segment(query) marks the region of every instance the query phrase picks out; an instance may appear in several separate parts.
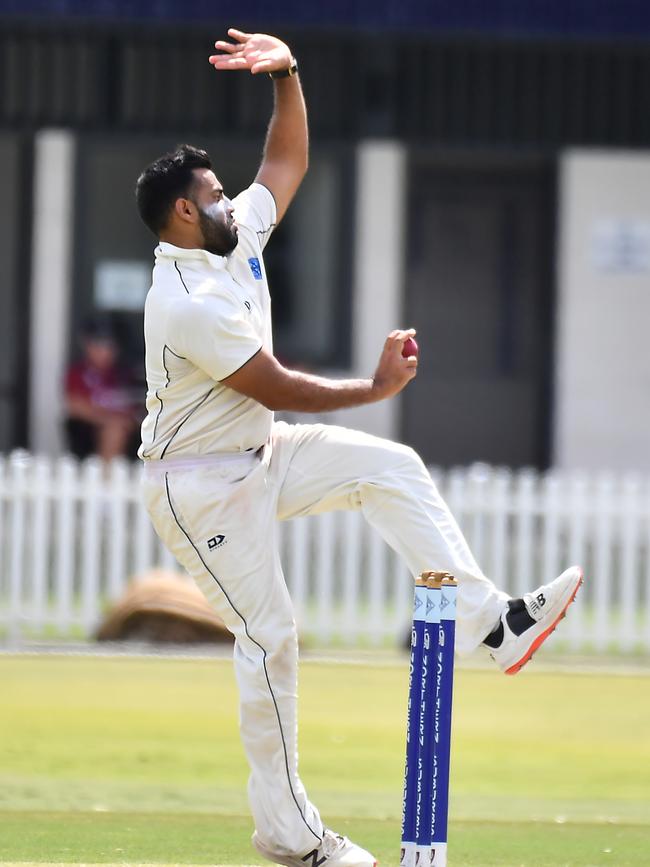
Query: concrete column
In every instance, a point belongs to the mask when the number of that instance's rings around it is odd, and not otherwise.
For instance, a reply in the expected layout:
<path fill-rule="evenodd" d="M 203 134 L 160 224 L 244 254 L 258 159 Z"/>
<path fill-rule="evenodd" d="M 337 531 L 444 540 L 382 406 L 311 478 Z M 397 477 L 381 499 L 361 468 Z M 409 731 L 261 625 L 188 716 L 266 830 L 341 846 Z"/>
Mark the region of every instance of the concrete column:
<path fill-rule="evenodd" d="M 354 257 L 354 285 L 352 347 L 353 376 L 367 376 L 373 373 L 384 341 L 390 330 L 407 325 L 402 321 L 403 291 L 404 230 L 406 219 L 406 150 L 402 144 L 389 141 L 367 141 L 360 143 L 357 153 L 356 242 Z M 399 430 L 399 398 L 347 411 L 342 423 L 382 436 L 395 438 Z"/>
<path fill-rule="evenodd" d="M 30 329 L 29 446 L 33 452 L 55 454 L 61 450 L 62 391 L 69 337 L 68 326 L 71 289 L 71 266 L 73 218 L 75 139 L 71 132 L 64 130 L 41 130 L 35 137 L 34 204 Z"/>

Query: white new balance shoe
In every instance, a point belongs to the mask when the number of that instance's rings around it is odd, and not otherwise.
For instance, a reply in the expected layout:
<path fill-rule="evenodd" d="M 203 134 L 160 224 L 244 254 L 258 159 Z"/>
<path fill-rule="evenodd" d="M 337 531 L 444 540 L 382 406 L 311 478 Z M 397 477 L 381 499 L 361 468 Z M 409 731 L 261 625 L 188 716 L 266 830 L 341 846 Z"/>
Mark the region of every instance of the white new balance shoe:
<path fill-rule="evenodd" d="M 484 642 L 489 647 L 491 656 L 506 674 L 516 674 L 530 659 L 535 652 L 554 630 L 575 598 L 579 588 L 583 581 L 583 573 L 581 568 L 575 566 L 568 569 L 552 582 L 539 588 L 520 599 L 510 600 L 496 629 Z"/>
<path fill-rule="evenodd" d="M 263 856 L 272 862 L 290 867 L 376 867 L 377 861 L 370 853 L 353 843 L 346 837 L 337 834 L 329 829 L 325 829 L 322 840 L 319 846 L 302 855 L 280 855 L 269 850 L 260 842 L 255 831 L 252 839 L 253 845 Z"/>

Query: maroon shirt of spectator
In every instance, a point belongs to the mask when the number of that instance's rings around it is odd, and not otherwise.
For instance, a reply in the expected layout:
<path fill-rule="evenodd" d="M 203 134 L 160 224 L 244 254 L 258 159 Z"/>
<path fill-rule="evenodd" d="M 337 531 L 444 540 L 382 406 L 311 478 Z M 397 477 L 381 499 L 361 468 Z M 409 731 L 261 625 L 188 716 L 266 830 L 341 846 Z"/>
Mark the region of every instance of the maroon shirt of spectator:
<path fill-rule="evenodd" d="M 118 362 L 119 349 L 113 336 L 106 326 L 94 324 L 86 325 L 82 335 L 83 357 L 68 369 L 65 382 L 66 428 L 69 450 L 81 458 L 94 452 L 107 461 L 117 456 L 131 453 L 130 442 L 139 422 L 136 404 L 133 398 L 131 375 Z"/>

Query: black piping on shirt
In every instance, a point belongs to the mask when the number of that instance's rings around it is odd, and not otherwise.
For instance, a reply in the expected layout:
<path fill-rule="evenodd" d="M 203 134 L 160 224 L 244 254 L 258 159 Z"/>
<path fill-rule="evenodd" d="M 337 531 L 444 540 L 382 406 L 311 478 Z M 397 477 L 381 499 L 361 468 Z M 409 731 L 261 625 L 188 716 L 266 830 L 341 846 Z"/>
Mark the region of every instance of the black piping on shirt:
<path fill-rule="evenodd" d="M 205 402 L 214 391 L 215 387 L 213 386 L 202 398 L 183 418 L 179 423 L 164 447 L 160 459 L 163 459 L 168 448 L 179 431 L 184 424 Z"/>
<path fill-rule="evenodd" d="M 190 294 L 188 289 L 186 285 L 179 267 L 176 260 L 174 260 L 174 266 L 180 278 L 182 284 L 185 290 L 188 295 Z"/>
<path fill-rule="evenodd" d="M 165 362 L 165 352 L 168 348 L 165 343 L 163 347 L 162 358 L 162 363 L 166 376 L 166 381 L 162 389 L 156 389 L 155 396 L 159 402 L 159 406 L 154 425 L 154 431 L 153 431 L 151 444 L 152 450 L 156 439 L 157 428 L 159 420 L 163 410 L 163 401 L 160 395 L 160 390 L 164 391 L 169 386 L 170 380 L 169 370 L 168 369 Z M 149 458 L 151 454 L 151 449 L 148 454 L 143 451 L 143 458 Z"/>

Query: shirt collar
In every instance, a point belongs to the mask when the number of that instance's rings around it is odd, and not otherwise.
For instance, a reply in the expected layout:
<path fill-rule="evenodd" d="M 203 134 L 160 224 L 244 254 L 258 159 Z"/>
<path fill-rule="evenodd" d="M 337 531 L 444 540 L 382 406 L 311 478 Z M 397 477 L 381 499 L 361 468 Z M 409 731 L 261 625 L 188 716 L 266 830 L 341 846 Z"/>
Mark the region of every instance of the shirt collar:
<path fill-rule="evenodd" d="M 156 258 L 164 258 L 202 261 L 212 267 L 218 270 L 222 270 L 226 268 L 227 262 L 227 257 L 216 255 L 204 249 L 198 248 L 181 248 L 164 241 L 160 241 L 154 252 Z"/>

